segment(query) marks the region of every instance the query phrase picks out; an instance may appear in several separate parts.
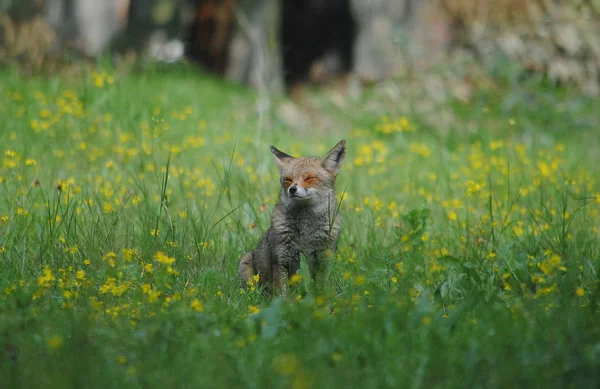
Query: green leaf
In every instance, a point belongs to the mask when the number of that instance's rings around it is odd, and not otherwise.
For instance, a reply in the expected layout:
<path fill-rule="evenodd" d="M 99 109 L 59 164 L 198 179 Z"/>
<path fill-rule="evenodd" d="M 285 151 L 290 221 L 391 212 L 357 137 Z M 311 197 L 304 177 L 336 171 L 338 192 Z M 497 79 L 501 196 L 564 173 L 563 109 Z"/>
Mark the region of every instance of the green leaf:
<path fill-rule="evenodd" d="M 455 257 L 449 255 L 445 255 L 439 258 L 438 257 L 438 262 L 443 265 L 453 267 L 461 267 L 462 264 L 463 266 L 463 261 Z"/>

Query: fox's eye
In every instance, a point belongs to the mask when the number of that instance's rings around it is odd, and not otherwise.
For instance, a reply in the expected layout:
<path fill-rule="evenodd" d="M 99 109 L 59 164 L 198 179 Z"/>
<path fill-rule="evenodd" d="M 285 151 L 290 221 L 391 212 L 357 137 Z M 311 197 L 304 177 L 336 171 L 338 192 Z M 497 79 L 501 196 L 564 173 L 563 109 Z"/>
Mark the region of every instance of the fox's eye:
<path fill-rule="evenodd" d="M 287 184 L 291 184 L 293 180 L 289 177 L 283 177 L 283 182 Z"/>
<path fill-rule="evenodd" d="M 309 183 L 315 183 L 319 181 L 318 177 L 314 176 L 308 176 L 304 178 L 305 181 Z"/>

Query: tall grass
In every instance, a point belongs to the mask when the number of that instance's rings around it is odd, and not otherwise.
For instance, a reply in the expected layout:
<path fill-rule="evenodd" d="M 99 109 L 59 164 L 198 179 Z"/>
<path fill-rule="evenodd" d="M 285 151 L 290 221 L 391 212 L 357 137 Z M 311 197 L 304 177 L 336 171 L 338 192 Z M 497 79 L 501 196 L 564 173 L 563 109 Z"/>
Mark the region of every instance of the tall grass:
<path fill-rule="evenodd" d="M 255 94 L 186 72 L 148 74 L 119 78 L 109 68 L 80 80 L 22 79 L 8 72 L 0 74 L 1 153 L 0 190 L 0 385 L 4 387 L 415 387 L 597 387 L 600 364 L 600 329 L 598 325 L 600 202 L 597 102 L 533 83 L 502 88 L 476 96 L 473 105 L 451 103 L 446 108 L 456 113 L 453 131 L 444 135 L 417 113 L 399 113 L 399 102 L 375 89 L 340 110 L 322 92 L 309 95 L 330 127 L 299 132 L 285 126 L 275 110 L 260 124 L 261 142 L 255 142 L 259 124 L 254 109 Z M 267 227 L 279 191 L 276 167 L 268 147 L 270 143 L 294 155 L 320 155 L 341 138 L 348 140 L 348 157 L 338 179 L 340 212 L 344 222 L 338 250 L 328 265 L 327 282 L 314 286 L 305 269 L 287 301 L 265 297 L 259 289 L 241 290 L 235 275 L 239 257 L 254 246 Z M 516 98 L 534 99 L 536 110 L 503 104 Z"/>

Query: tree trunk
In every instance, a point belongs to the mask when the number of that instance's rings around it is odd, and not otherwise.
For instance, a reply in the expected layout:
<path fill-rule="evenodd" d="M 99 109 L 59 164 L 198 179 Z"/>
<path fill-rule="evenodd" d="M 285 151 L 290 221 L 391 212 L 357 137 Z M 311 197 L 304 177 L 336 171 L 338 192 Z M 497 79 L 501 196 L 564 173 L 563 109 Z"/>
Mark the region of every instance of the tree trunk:
<path fill-rule="evenodd" d="M 124 28 L 126 10 L 131 0 L 106 0 L 102 1 L 92 0 L 46 0 L 46 18 L 55 31 L 60 45 L 74 47 L 86 54 L 92 56 L 98 55 L 109 48 L 111 42 L 118 32 Z"/>
<path fill-rule="evenodd" d="M 226 70 L 226 77 L 236 82 L 247 84 L 258 89 L 277 92 L 283 90 L 283 77 L 279 37 L 280 17 L 281 0 L 240 0 L 235 11 L 235 25 L 229 49 L 228 63 Z"/>
<path fill-rule="evenodd" d="M 234 19 L 235 0 L 203 0 L 196 3 L 193 12 L 193 18 L 187 34 L 186 43 L 186 56 L 220 75 L 224 75 L 227 62 L 228 50 Z"/>

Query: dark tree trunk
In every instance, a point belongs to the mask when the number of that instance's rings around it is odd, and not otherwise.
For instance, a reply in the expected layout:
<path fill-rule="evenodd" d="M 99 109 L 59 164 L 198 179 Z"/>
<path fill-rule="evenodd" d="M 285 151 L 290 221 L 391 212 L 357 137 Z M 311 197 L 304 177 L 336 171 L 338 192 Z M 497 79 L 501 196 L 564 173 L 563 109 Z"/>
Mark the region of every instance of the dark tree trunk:
<path fill-rule="evenodd" d="M 127 16 L 127 26 L 124 34 L 118 38 L 118 44 L 119 48 L 132 48 L 130 49 L 140 50 L 144 48 L 155 26 L 152 20 L 152 10 L 157 1 L 155 0 L 130 0 Z"/>
<path fill-rule="evenodd" d="M 355 33 L 355 22 L 350 9 L 349 0 L 308 0 L 302 1 L 284 0 L 282 16 L 282 53 L 285 72 L 285 81 L 288 86 L 300 82 L 311 81 L 315 82 L 324 81 L 329 77 L 348 72 L 352 69 L 352 65 Z"/>
<path fill-rule="evenodd" d="M 225 73 L 227 61 L 228 49 L 234 25 L 234 16 L 235 0 L 200 0 L 195 2 L 193 19 L 187 35 L 187 44 L 186 55 L 193 60 L 202 64 L 210 70 L 222 75 Z"/>

